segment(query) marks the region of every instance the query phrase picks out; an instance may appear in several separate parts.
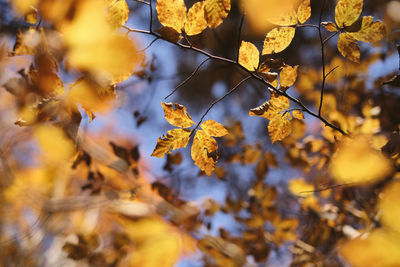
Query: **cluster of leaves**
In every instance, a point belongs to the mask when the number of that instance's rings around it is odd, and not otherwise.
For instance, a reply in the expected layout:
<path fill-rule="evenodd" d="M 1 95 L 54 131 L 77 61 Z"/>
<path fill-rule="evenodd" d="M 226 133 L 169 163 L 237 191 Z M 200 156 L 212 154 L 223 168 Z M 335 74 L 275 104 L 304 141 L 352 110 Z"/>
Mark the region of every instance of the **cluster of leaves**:
<path fill-rule="evenodd" d="M 23 27 L 12 36 L 15 40 L 14 47 L 0 46 L 0 106 L 5 115 L 0 116 L 0 126 L 6 130 L 1 135 L 0 172 L 4 179 L 0 183 L 0 258 L 3 265 L 58 265 L 75 261 L 95 266 L 174 266 L 182 255 L 200 253 L 205 266 L 242 266 L 270 262 L 270 252 L 286 250 L 291 256 L 291 265 L 302 266 L 340 266 L 346 262 L 356 266 L 396 266 L 400 260 L 399 198 L 400 156 L 397 79 L 384 76 L 375 80 L 371 89 L 366 85 L 365 76 L 373 65 L 392 55 L 390 49 L 380 53 L 367 50 L 362 58 L 358 41 L 379 45 L 387 30 L 385 24 L 369 16 L 361 16 L 364 0 L 338 0 L 335 6 L 334 21 L 321 21 L 326 8 L 325 1 L 295 0 L 282 1 L 278 0 L 197 0 L 188 8 L 183 0 L 136 1 L 116 0 L 55 1 L 41 0 L 12 0 L 17 16 L 24 16 Z M 93 121 L 115 108 L 116 89 L 133 79 L 152 81 L 151 75 L 158 70 L 148 54 L 141 50 L 128 33 L 144 34 L 206 57 L 189 77 L 175 88 L 171 94 L 199 73 L 200 67 L 208 60 L 228 64 L 247 76 L 221 97 L 213 101 L 196 124 L 183 104 L 161 102 L 165 120 L 175 128 L 158 138 L 151 157 L 166 158 L 167 181 L 154 178 L 132 137 L 112 137 L 105 130 L 96 135 L 85 133 L 80 124 L 84 113 Z M 253 102 L 264 103 L 244 113 L 268 119 L 268 143 L 264 137 L 251 144 L 239 118 L 223 125 L 211 119 L 202 121 L 211 109 L 249 80 L 258 81 L 269 98 L 257 97 Z M 218 177 L 207 181 L 228 189 L 224 200 L 182 198 L 171 178 L 178 176 L 179 184 L 185 181 L 179 172 L 184 157 L 177 150 L 187 146 L 192 137 L 191 158 L 202 172 L 190 175 L 196 182 L 203 174 Z M 237 46 L 233 45 L 235 60 L 214 54 L 215 43 L 207 47 L 210 36 L 225 33 L 229 19 L 239 21 Z M 322 66 L 303 60 L 295 36 L 302 35 L 304 27 L 317 30 L 319 41 L 305 48 L 321 52 Z M 133 6 L 146 6 L 149 31 L 127 27 L 128 19 L 141 13 L 130 14 Z M 219 235 L 212 234 L 216 220 L 221 213 L 231 216 L 237 229 L 231 232 L 229 225 L 219 227 Z M 267 177 L 286 176 L 283 183 L 271 185 Z M 290 167 L 302 176 L 289 179 L 284 170 Z M 319 16 L 319 24 L 306 24 L 314 14 Z M 285 53 L 294 47 L 297 55 L 293 61 Z M 136 111 L 134 116 L 144 122 L 153 123 Z M 261 43 L 252 36 L 262 33 Z M 42 241 L 50 242 L 51 246 L 39 246 Z M 320 14 L 313 8 L 322 4 Z M 155 10 L 159 24 L 152 18 Z M 336 47 L 343 57 L 335 56 Z M 252 33 L 244 35 L 243 28 Z M 254 125 L 257 119 L 248 118 Z"/>

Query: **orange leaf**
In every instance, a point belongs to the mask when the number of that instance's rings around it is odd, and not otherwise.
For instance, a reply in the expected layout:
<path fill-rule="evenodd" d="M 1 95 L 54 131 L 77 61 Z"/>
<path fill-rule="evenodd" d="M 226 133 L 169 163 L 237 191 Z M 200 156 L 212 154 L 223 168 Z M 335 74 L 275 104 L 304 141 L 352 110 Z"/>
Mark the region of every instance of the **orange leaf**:
<path fill-rule="evenodd" d="M 166 103 L 162 102 L 161 104 L 164 110 L 164 115 L 166 120 L 172 125 L 178 127 L 189 128 L 194 122 L 188 113 L 185 107 L 182 105 L 175 103 Z"/>

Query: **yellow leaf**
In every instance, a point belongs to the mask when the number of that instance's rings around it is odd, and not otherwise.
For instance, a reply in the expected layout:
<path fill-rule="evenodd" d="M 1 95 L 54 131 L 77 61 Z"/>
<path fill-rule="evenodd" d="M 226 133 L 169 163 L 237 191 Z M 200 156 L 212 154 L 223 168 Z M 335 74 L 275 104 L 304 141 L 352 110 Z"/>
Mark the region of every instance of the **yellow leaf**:
<path fill-rule="evenodd" d="M 155 148 L 151 156 L 160 158 L 164 158 L 164 154 L 168 154 L 169 153 L 173 150 L 181 148 L 186 147 L 189 140 L 189 138 L 191 131 L 187 129 L 174 129 L 169 131 L 168 131 L 166 136 L 159 137 Z"/>
<path fill-rule="evenodd" d="M 205 17 L 210 28 L 213 29 L 220 25 L 223 21 L 228 15 L 231 8 L 231 0 L 205 0 L 204 9 L 205 13 Z"/>
<path fill-rule="evenodd" d="M 45 158 L 50 161 L 55 163 L 59 163 L 69 159 L 73 156 L 74 152 L 74 146 L 71 140 L 67 138 L 64 132 L 59 128 L 54 126 L 46 125 L 42 125 L 35 128 L 35 135 L 38 141 L 42 151 Z"/>
<path fill-rule="evenodd" d="M 304 0 L 299 6 L 297 11 L 297 15 L 298 19 L 301 24 L 305 23 L 310 17 L 311 15 L 311 11 L 310 0 Z"/>
<path fill-rule="evenodd" d="M 293 85 L 297 78 L 297 72 L 298 66 L 290 67 L 292 66 L 286 65 L 282 68 L 282 69 L 280 73 L 280 86 L 284 88 L 287 88 Z"/>
<path fill-rule="evenodd" d="M 135 221 L 121 220 L 125 230 L 128 235 L 133 241 L 135 245 L 135 249 L 130 262 L 130 266 L 135 267 L 170 267 L 174 266 L 181 256 L 195 251 L 195 240 L 191 237 L 173 226 L 169 224 L 160 218 L 145 218 Z"/>
<path fill-rule="evenodd" d="M 351 266 L 358 267 L 393 266 L 398 266 L 400 261 L 400 237 L 398 233 L 394 233 L 383 229 L 379 229 L 369 233 L 365 238 L 364 236 L 345 242 L 339 249 L 340 254 L 349 262 Z M 392 205 L 396 205 L 393 202 Z"/>
<path fill-rule="evenodd" d="M 363 18 L 362 16 L 361 26 L 360 30 L 356 32 L 349 32 L 349 36 L 350 35 L 355 39 L 360 41 L 373 43 L 379 41 L 384 37 L 386 33 L 386 29 L 384 24 L 380 21 L 373 22 L 373 17 L 369 16 L 364 16 Z"/>
<path fill-rule="evenodd" d="M 119 28 L 123 25 L 125 24 L 129 17 L 129 8 L 126 2 L 126 0 L 107 0 L 108 4 L 108 7 L 106 16 L 107 20 L 113 28 Z"/>
<path fill-rule="evenodd" d="M 289 27 L 277 27 L 279 28 L 275 28 L 269 32 L 268 33 L 264 41 L 262 55 L 276 53 L 278 53 L 282 51 L 288 47 L 293 39 L 295 34 L 295 28 Z"/>
<path fill-rule="evenodd" d="M 400 217 L 400 206 L 396 203 L 400 203 L 400 182 L 394 182 L 389 184 L 388 184 L 380 195 L 380 199 L 378 203 L 378 206 L 381 212 L 381 217 L 380 221 L 383 226 L 387 227 L 392 230 L 397 232 L 400 236 L 400 223 L 399 225 Z"/>
<path fill-rule="evenodd" d="M 259 63 L 259 52 L 256 46 L 250 42 L 248 42 L 242 41 L 239 51 L 239 64 L 240 64 L 250 71 L 254 71 L 258 67 Z"/>
<path fill-rule="evenodd" d="M 293 194 L 300 197 L 304 197 L 311 194 L 310 193 L 310 192 L 315 190 L 313 185 L 308 183 L 303 179 L 305 178 L 297 178 L 299 179 L 294 179 L 290 180 L 289 185 L 289 191 Z"/>
<path fill-rule="evenodd" d="M 345 26 L 349 26 L 355 22 L 359 17 L 362 11 L 363 5 L 363 0 L 340 0 L 337 4 L 335 10 L 335 19 L 336 23 L 339 27 L 340 28 L 344 28 Z"/>
<path fill-rule="evenodd" d="M 330 166 L 330 171 L 334 178 L 340 183 L 364 184 L 377 181 L 382 179 L 391 172 L 391 164 L 389 160 L 378 151 L 374 150 L 370 145 L 367 137 L 362 136 L 354 139 L 345 141 L 340 145 L 336 154 L 332 159 Z"/>
<path fill-rule="evenodd" d="M 163 108 L 164 112 L 164 115 L 167 121 L 172 125 L 178 127 L 189 128 L 194 122 L 188 113 L 185 107 L 182 105 L 175 103 L 166 103 L 162 102 L 161 104 Z"/>
<path fill-rule="evenodd" d="M 358 44 L 356 40 L 347 33 L 343 33 L 339 35 L 337 46 L 340 53 L 346 58 L 354 62 L 359 62 L 360 56 L 360 49 Z"/>
<path fill-rule="evenodd" d="M 297 119 L 301 119 L 300 120 L 305 118 L 303 112 L 299 110 L 294 110 L 292 113 L 293 118 Z"/>
<path fill-rule="evenodd" d="M 201 124 L 201 127 L 208 135 L 216 137 L 221 137 L 227 135 L 228 133 L 227 129 L 222 125 L 212 120 L 207 120 Z"/>
<path fill-rule="evenodd" d="M 197 166 L 209 176 L 211 176 L 212 172 L 215 168 L 215 165 L 217 161 L 218 157 L 216 153 L 218 147 L 216 142 L 214 138 L 209 135 L 203 130 L 198 130 L 194 138 L 193 143 L 191 150 L 191 156 Z"/>
<path fill-rule="evenodd" d="M 279 95 L 275 94 L 271 94 L 271 99 L 260 106 L 256 108 L 250 110 L 249 113 L 250 116 L 260 116 L 271 120 L 273 118 L 278 114 L 282 115 L 283 114 L 279 114 L 286 109 L 288 109 L 290 105 L 289 100 L 284 96 Z"/>
<path fill-rule="evenodd" d="M 290 121 L 288 120 L 287 115 L 282 116 L 282 114 L 277 114 L 275 117 L 270 120 L 268 127 L 269 134 L 272 142 L 273 143 L 276 141 L 280 141 L 282 140 L 289 135 L 292 131 L 292 125 Z"/>
<path fill-rule="evenodd" d="M 174 28 L 179 34 L 184 27 L 186 19 L 186 8 L 185 4 L 183 0 L 157 0 L 156 8 L 158 16 L 160 23 L 164 26 Z"/>
<path fill-rule="evenodd" d="M 335 24 L 336 23 L 330 22 L 323 22 L 321 23 L 325 28 L 325 29 L 331 32 L 334 32 L 338 30 Z"/>
<path fill-rule="evenodd" d="M 31 7 L 31 8 L 28 12 L 24 14 L 25 20 L 27 23 L 32 24 L 36 24 L 38 21 L 38 12 L 36 8 Z"/>
<path fill-rule="evenodd" d="M 282 12 L 274 14 L 271 14 L 271 15 L 268 19 L 270 22 L 276 25 L 281 26 L 287 26 L 296 25 L 297 23 L 297 15 L 295 10 L 294 10 L 293 7 L 289 8 L 288 8 Z"/>
<path fill-rule="evenodd" d="M 207 26 L 207 22 L 205 18 L 205 12 L 204 7 L 205 3 L 206 2 L 202 1 L 194 4 L 189 10 L 187 15 L 187 19 L 185 25 L 185 31 L 187 35 L 196 35 L 201 33 Z"/>
<path fill-rule="evenodd" d="M 16 9 L 20 14 L 24 14 L 28 13 L 31 9 L 31 8 L 36 6 L 39 1 L 40 0 L 11 0 L 12 3 Z"/>

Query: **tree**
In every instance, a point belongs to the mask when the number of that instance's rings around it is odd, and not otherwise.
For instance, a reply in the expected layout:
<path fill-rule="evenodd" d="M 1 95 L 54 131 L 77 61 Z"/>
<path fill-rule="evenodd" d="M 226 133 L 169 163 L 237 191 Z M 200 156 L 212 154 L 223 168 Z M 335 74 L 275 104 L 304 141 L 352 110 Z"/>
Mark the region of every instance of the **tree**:
<path fill-rule="evenodd" d="M 189 256 L 188 265 L 221 266 L 263 266 L 271 264 L 302 266 L 396 266 L 400 260 L 400 231 L 397 221 L 400 216 L 399 145 L 398 74 L 392 60 L 399 58 L 394 45 L 400 20 L 397 15 L 398 3 L 355 0 L 323 1 L 297 0 L 251 0 L 241 1 L 219 0 L 188 1 L 178 0 L 88 0 L 82 1 L 14 0 L 9 4 L 2 1 L 2 45 L 0 51 L 1 117 L 1 215 L 0 256 L 4 266 L 84 264 L 91 266 L 175 266 L 184 255 Z M 160 93 L 158 84 L 172 78 L 176 86 Z M 127 111 L 134 113 L 121 122 L 115 120 L 115 113 Z M 374 18 L 382 17 L 382 9 L 386 9 L 383 22 Z M 152 143 L 152 152 L 147 149 L 146 141 Z M 161 119 L 167 122 L 157 129 Z M 155 167 L 163 162 L 163 171 Z M 136 127 L 124 126 L 135 121 Z"/>

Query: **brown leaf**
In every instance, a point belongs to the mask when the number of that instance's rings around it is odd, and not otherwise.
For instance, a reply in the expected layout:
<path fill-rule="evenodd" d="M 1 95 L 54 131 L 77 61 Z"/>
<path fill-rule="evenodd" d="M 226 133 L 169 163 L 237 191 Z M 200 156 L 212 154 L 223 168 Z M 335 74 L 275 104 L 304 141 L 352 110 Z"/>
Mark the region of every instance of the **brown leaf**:
<path fill-rule="evenodd" d="M 216 137 L 220 137 L 224 136 L 228 134 L 228 132 L 224 126 L 212 120 L 207 120 L 201 124 L 201 127 L 208 135 Z"/>
<path fill-rule="evenodd" d="M 203 130 L 198 130 L 194 138 L 193 143 L 191 150 L 191 156 L 197 166 L 209 176 L 211 176 L 212 172 L 215 168 L 215 165 L 217 161 L 217 157 L 216 152 L 218 147 L 216 142 L 214 138 L 209 135 Z"/>
<path fill-rule="evenodd" d="M 355 62 L 359 63 L 360 55 L 360 50 L 359 46 L 357 42 L 350 34 L 346 33 L 343 33 L 339 35 L 337 46 L 340 53 L 346 58 L 354 62 Z"/>
<path fill-rule="evenodd" d="M 279 28 L 275 28 L 269 32 L 268 33 L 264 41 L 263 49 L 262 54 L 269 54 L 278 53 L 282 51 L 288 47 L 292 41 L 294 37 L 295 33 L 295 28 L 289 27 L 277 27 Z"/>
<path fill-rule="evenodd" d="M 335 19 L 336 23 L 340 28 L 344 28 L 345 26 L 349 26 L 355 22 L 359 17 L 362 11 L 363 5 L 363 0 L 340 0 L 337 4 L 335 10 Z"/>
<path fill-rule="evenodd" d="M 227 16 L 231 8 L 231 0 L 205 0 L 204 9 L 205 13 L 205 17 L 210 28 L 213 29 L 220 25 Z"/>
<path fill-rule="evenodd" d="M 162 102 L 161 104 L 164 110 L 164 115 L 166 120 L 172 125 L 178 127 L 189 128 L 194 122 L 188 113 L 185 107 L 182 105 L 175 103 L 166 103 Z"/>
<path fill-rule="evenodd" d="M 355 32 L 350 32 L 349 35 L 353 37 L 355 39 L 359 41 L 368 42 L 373 43 L 379 41 L 384 37 L 386 33 L 386 29 L 384 24 L 380 21 L 373 22 L 373 17 L 369 16 L 364 16 L 361 20 L 361 27 L 359 31 Z"/>
<path fill-rule="evenodd" d="M 186 146 L 189 140 L 189 138 L 191 131 L 186 129 L 174 129 L 169 131 L 168 131 L 166 136 L 164 135 L 158 139 L 156 146 L 151 156 L 162 158 L 164 157 L 164 154 L 168 154 L 169 153 L 173 150 L 181 148 Z"/>

